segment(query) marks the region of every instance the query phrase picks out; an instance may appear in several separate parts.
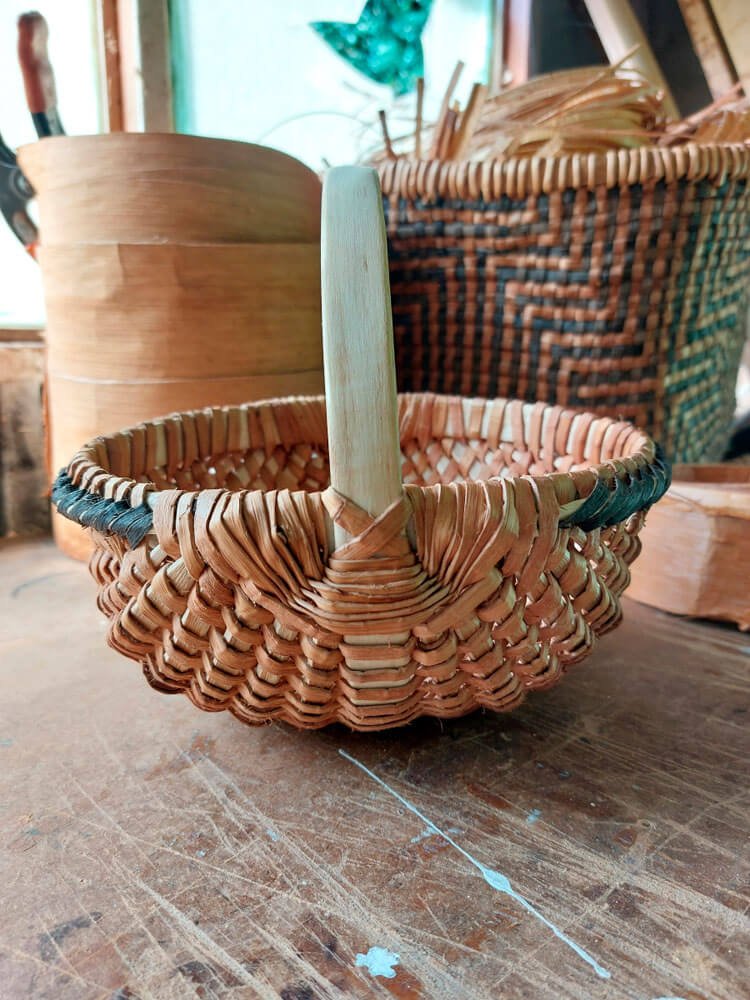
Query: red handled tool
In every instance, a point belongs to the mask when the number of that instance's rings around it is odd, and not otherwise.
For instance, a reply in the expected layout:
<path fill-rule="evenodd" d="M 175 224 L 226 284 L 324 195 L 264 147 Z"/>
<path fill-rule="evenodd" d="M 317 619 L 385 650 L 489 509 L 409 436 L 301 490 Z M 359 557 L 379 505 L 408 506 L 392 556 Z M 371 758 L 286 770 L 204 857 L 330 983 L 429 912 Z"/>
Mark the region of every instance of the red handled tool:
<path fill-rule="evenodd" d="M 46 21 L 39 12 L 28 12 L 18 18 L 18 53 L 28 105 L 38 138 L 64 134 L 57 107 L 57 99 L 54 75 L 49 59 L 47 46 L 49 33 Z M 18 166 L 15 154 L 0 138 L 0 209 L 10 228 L 34 257 L 38 232 L 25 207 L 34 196 L 33 188 Z"/>
<path fill-rule="evenodd" d="M 40 13 L 35 11 L 20 15 L 18 22 L 18 56 L 21 67 L 28 106 L 39 138 L 64 134 L 57 107 L 57 98 L 54 74 L 48 55 L 48 42 L 49 30 L 45 19 Z"/>

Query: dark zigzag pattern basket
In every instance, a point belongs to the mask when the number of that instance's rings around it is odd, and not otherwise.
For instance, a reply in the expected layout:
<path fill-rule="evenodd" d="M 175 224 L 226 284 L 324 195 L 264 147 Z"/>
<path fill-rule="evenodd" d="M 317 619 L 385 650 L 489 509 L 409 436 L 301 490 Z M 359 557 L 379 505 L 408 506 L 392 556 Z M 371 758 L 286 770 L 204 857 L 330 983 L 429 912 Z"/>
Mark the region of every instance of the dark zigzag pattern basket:
<path fill-rule="evenodd" d="M 628 419 L 662 442 L 669 459 L 685 462 L 718 460 L 725 450 L 735 403 L 735 383 L 745 337 L 750 275 L 750 150 L 743 146 L 711 146 L 625 151 L 603 155 L 499 160 L 471 164 L 397 160 L 380 166 L 388 235 L 397 365 L 401 390 L 539 400 Z"/>

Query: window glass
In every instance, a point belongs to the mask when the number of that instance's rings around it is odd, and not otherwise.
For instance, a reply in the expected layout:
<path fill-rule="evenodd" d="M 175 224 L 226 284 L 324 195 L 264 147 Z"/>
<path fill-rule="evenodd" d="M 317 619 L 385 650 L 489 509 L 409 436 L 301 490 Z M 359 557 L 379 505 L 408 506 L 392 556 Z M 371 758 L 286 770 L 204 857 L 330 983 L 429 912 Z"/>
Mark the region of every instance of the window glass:
<path fill-rule="evenodd" d="M 238 4 L 235 0 L 173 0 L 171 5 L 175 69 L 177 125 L 180 131 L 264 143 L 296 156 L 317 170 L 327 162 L 333 165 L 356 161 L 379 143 L 378 108 L 386 109 L 392 137 L 414 127 L 415 93 L 396 98 L 391 87 L 378 83 L 357 70 L 310 26 L 311 22 L 358 22 L 366 0 L 275 0 L 271 3 Z M 460 58 L 467 65 L 455 97 L 464 103 L 473 82 L 487 79 L 492 0 L 433 0 L 421 38 L 426 82 L 425 119 L 434 118 L 456 63 Z M 381 6 L 397 8 L 397 0 L 385 1 Z"/>

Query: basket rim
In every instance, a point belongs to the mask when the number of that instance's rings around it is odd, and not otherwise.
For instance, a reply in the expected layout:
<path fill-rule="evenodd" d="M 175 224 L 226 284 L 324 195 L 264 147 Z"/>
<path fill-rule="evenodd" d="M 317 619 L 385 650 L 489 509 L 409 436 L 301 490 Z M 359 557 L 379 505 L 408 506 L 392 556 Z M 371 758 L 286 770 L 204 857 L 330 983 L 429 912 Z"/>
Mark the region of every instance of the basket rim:
<path fill-rule="evenodd" d="M 709 180 L 719 185 L 730 179 L 750 178 L 750 143 L 687 143 L 673 148 L 648 146 L 588 154 L 574 153 L 552 156 L 503 156 L 470 161 L 417 160 L 406 156 L 376 164 L 384 197 L 423 198 L 442 197 L 491 201 L 504 195 L 517 198 L 560 192 L 571 189 L 615 188 L 647 183 Z"/>
<path fill-rule="evenodd" d="M 553 488 L 558 504 L 558 522 L 561 527 L 579 527 L 586 531 L 618 524 L 656 502 L 668 489 L 671 479 L 669 463 L 653 440 L 627 421 L 543 403 L 416 393 L 399 395 L 399 422 L 405 441 L 426 407 L 429 417 L 442 420 L 443 437 L 462 438 L 466 421 L 473 421 L 475 440 L 492 440 L 481 428 L 495 417 L 496 449 L 509 431 L 521 427 L 542 440 L 547 426 L 563 427 L 562 445 L 556 436 L 554 447 L 567 456 L 566 444 L 582 428 L 585 447 L 578 446 L 579 469 L 461 481 L 447 487 L 486 490 L 488 485 L 543 479 Z M 244 449 L 222 447 L 211 433 L 213 449 L 201 457 L 241 450 L 273 449 L 284 441 L 275 424 L 276 411 L 293 411 L 293 429 L 310 426 L 312 433 L 291 437 L 288 442 L 325 448 L 325 398 L 321 396 L 297 396 L 170 414 L 88 442 L 58 475 L 51 497 L 59 513 L 83 526 L 123 537 L 135 548 L 152 529 L 154 516 L 161 503 L 173 503 L 176 493 L 196 500 L 209 489 L 160 489 L 156 484 L 116 475 L 109 471 L 115 453 L 129 452 L 134 434 L 149 438 L 154 455 L 160 450 L 166 455 L 166 438 L 186 421 L 215 421 L 225 433 L 233 414 L 245 415 L 259 429 L 254 439 L 250 430 Z M 592 437 L 610 457 L 587 464 L 584 451 Z M 433 491 L 447 488 L 445 484 L 405 484 L 404 495 L 413 490 Z M 213 494 L 266 494 L 273 490 L 231 490 L 223 487 L 210 489 Z M 338 496 L 330 486 L 322 491 L 289 490 L 293 494 Z M 420 432 L 424 443 L 441 438 L 432 426 L 429 433 Z M 627 447 L 626 457 L 616 455 Z M 420 439 L 418 431 L 410 439 Z"/>

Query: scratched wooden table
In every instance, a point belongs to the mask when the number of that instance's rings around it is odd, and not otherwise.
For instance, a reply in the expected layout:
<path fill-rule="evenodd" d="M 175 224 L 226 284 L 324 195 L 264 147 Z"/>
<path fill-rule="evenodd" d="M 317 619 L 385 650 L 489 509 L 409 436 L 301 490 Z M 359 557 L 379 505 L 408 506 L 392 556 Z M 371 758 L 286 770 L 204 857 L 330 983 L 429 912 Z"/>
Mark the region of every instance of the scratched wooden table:
<path fill-rule="evenodd" d="M 148 688 L 137 666 L 108 651 L 87 572 L 44 543 L 0 547 L 0 808 L 3 902 L 0 912 L 0 997 L 5 998 L 280 998 L 287 1000 L 351 997 L 633 1000 L 740 1000 L 748 995 L 748 752 L 747 717 L 750 639 L 729 628 L 682 622 L 628 602 L 625 624 L 557 689 L 533 698 L 513 716 L 476 715 L 445 725 L 428 720 L 389 734 L 360 736 L 340 728 L 304 735 L 278 725 L 250 730 L 228 716 L 200 714 L 185 698 L 160 696 Z"/>

